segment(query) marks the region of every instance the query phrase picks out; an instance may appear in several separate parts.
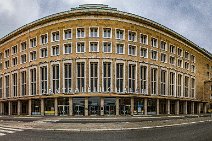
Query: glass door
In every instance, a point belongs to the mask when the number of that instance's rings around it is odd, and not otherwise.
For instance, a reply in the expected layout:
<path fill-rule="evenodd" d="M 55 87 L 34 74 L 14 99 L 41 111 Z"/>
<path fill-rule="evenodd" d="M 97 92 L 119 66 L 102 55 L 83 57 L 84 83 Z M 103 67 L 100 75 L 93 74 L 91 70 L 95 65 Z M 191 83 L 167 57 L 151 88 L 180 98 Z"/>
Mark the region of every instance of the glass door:
<path fill-rule="evenodd" d="M 69 106 L 65 105 L 59 105 L 58 108 L 58 113 L 61 117 L 62 116 L 68 115 L 69 111 Z"/>

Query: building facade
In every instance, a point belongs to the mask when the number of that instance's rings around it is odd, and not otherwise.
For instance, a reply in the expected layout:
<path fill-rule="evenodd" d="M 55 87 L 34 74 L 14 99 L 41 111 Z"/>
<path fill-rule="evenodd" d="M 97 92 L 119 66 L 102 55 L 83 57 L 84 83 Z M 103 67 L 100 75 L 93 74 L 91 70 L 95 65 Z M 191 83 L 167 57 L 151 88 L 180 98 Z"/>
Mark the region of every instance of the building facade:
<path fill-rule="evenodd" d="M 202 112 L 206 113 L 210 100 L 205 93 L 205 87 L 211 87 L 205 85 L 205 81 L 211 80 L 212 74 L 212 55 L 192 42 L 175 32 L 159 24 L 147 19 L 128 13 L 122 12 L 104 5 L 82 5 L 67 11 L 52 15 L 35 21 L 20 28 L 0 39 L 0 57 L 1 61 L 0 68 L 0 114 L 7 115 L 83 115 L 87 116 L 92 115 L 128 115 L 141 114 L 145 115 L 152 114 L 198 114 Z"/>

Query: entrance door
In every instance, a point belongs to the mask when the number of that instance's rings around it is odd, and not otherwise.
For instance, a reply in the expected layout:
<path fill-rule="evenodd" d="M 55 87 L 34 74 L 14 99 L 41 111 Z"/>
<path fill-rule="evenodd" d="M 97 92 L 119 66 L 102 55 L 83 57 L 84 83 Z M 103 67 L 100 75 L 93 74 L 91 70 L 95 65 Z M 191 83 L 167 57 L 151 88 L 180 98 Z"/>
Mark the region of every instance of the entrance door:
<path fill-rule="evenodd" d="M 124 115 L 129 115 L 130 113 L 130 107 L 132 106 L 128 105 L 121 105 L 121 114 Z"/>
<path fill-rule="evenodd" d="M 104 109 L 105 110 L 105 114 L 108 115 L 115 115 L 115 110 L 116 106 L 114 105 L 106 105 Z"/>
<path fill-rule="evenodd" d="M 98 107 L 100 106 L 96 105 L 92 105 L 90 106 L 89 107 L 89 115 L 98 115 L 98 111 L 99 111 Z"/>
<path fill-rule="evenodd" d="M 84 115 L 84 106 L 80 105 L 75 105 L 74 108 L 74 114 L 77 115 Z"/>
<path fill-rule="evenodd" d="M 67 105 L 59 105 L 58 108 L 59 115 L 62 116 L 68 115 L 69 111 L 69 106 Z"/>

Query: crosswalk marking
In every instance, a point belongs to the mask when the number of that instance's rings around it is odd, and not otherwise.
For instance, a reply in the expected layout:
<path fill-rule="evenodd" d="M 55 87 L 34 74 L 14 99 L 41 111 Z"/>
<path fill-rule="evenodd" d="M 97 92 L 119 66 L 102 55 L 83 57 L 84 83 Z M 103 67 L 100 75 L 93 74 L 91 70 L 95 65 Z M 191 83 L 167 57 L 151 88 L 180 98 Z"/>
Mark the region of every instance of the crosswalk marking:
<path fill-rule="evenodd" d="M 16 128 L 5 126 L 0 126 L 0 136 L 4 136 L 8 134 L 11 134 L 17 132 L 24 131 L 21 129 Z"/>
<path fill-rule="evenodd" d="M 23 131 L 23 130 L 15 128 L 3 127 L 0 126 L 0 129 L 3 129 L 15 131 Z"/>

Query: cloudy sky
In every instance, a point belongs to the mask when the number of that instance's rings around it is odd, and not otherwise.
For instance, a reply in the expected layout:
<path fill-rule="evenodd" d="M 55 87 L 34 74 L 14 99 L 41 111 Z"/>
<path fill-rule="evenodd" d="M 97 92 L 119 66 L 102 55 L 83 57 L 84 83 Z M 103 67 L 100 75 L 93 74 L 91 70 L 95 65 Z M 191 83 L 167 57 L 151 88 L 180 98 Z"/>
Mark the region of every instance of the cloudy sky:
<path fill-rule="evenodd" d="M 117 8 L 122 11 L 133 13 L 152 20 L 157 22 L 177 32 L 195 43 L 201 47 L 206 49 L 212 53 L 212 1 L 210 0 L 152 0 L 0 0 L 0 38 L 1 38 L 16 29 L 28 23 L 43 17 L 59 12 L 68 10 L 81 4 L 87 4 L 100 3 L 109 5 L 110 7 Z"/>

